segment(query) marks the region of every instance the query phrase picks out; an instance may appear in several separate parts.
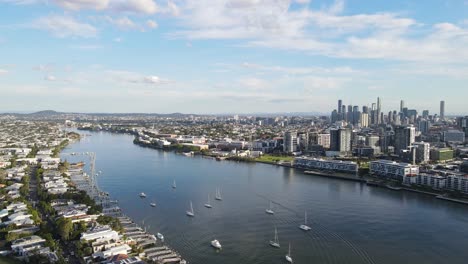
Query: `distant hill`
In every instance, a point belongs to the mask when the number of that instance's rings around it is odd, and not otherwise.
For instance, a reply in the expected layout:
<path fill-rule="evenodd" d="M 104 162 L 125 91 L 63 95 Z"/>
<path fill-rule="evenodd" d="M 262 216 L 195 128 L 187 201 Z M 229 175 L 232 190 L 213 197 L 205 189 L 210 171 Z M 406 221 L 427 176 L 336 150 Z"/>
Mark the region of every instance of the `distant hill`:
<path fill-rule="evenodd" d="M 40 111 L 28 114 L 28 115 L 41 116 L 46 116 L 57 115 L 62 114 L 62 113 L 52 110 L 42 110 L 44 111 Z"/>

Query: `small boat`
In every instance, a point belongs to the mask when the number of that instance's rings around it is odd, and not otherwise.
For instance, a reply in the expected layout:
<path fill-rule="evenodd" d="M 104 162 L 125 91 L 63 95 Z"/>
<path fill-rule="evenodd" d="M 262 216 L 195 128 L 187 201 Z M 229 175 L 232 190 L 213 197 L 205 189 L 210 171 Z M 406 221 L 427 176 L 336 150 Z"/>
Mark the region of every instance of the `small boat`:
<path fill-rule="evenodd" d="M 281 248 L 280 247 L 277 231 L 277 229 L 275 226 L 275 235 L 274 240 L 270 240 L 269 244 L 273 247 L 277 248 Z"/>
<path fill-rule="evenodd" d="M 223 200 L 222 199 L 221 193 L 219 188 L 217 188 L 216 191 L 215 199 L 219 201 Z"/>
<path fill-rule="evenodd" d="M 143 192 L 142 192 L 139 194 L 140 198 L 146 198 L 146 194 Z"/>
<path fill-rule="evenodd" d="M 219 241 L 215 239 L 216 240 L 211 241 L 211 246 L 217 249 L 221 249 L 222 247 Z"/>
<path fill-rule="evenodd" d="M 151 208 L 152 207 L 156 207 L 156 203 L 155 202 L 151 202 L 153 203 L 150 203 Z"/>
<path fill-rule="evenodd" d="M 203 205 L 207 208 L 212 208 L 212 205 L 210 203 L 210 197 L 208 193 L 208 199 L 206 204 Z"/>
<path fill-rule="evenodd" d="M 270 200 L 270 205 L 268 209 L 266 209 L 266 213 L 272 215 L 274 214 L 274 211 L 272 209 L 272 203 Z"/>
<path fill-rule="evenodd" d="M 176 189 L 176 182 L 174 179 L 172 186 L 173 189 Z"/>
<path fill-rule="evenodd" d="M 286 261 L 289 263 L 293 263 L 293 260 L 291 256 L 291 245 L 289 242 L 289 248 L 288 253 L 285 257 Z"/>
<path fill-rule="evenodd" d="M 164 237 L 161 233 L 157 233 L 157 237 L 159 240 L 164 241 Z"/>
<path fill-rule="evenodd" d="M 190 210 L 188 211 L 186 211 L 187 216 L 192 217 L 196 216 L 194 214 L 194 212 L 192 202 L 191 200 L 190 203 Z"/>
<path fill-rule="evenodd" d="M 305 212 L 305 217 L 304 224 L 300 225 L 299 228 L 304 231 L 310 231 L 311 229 L 312 228 L 307 225 L 307 212 Z"/>

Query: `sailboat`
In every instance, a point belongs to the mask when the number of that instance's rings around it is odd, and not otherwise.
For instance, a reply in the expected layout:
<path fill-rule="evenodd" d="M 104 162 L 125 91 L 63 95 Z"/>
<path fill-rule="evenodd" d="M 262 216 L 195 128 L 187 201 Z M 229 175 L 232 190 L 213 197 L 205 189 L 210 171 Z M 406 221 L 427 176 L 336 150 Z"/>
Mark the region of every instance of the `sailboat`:
<path fill-rule="evenodd" d="M 212 205 L 210 203 L 210 197 L 208 193 L 208 199 L 206 204 L 203 205 L 207 208 L 212 208 Z"/>
<path fill-rule="evenodd" d="M 311 229 L 312 228 L 307 225 L 307 212 L 305 212 L 305 217 L 304 224 L 302 224 L 298 227 L 302 230 L 305 231 L 310 231 Z"/>
<path fill-rule="evenodd" d="M 191 200 L 190 203 L 190 210 L 188 211 L 186 211 L 187 216 L 192 217 L 196 216 L 194 214 L 194 212 L 192 202 Z"/>
<path fill-rule="evenodd" d="M 216 190 L 216 192 L 215 199 L 219 201 L 221 201 L 222 200 L 221 193 L 218 187 Z"/>
<path fill-rule="evenodd" d="M 270 205 L 268 209 L 266 209 L 266 213 L 272 215 L 274 214 L 274 211 L 272 209 L 272 203 L 270 200 Z"/>
<path fill-rule="evenodd" d="M 286 261 L 289 263 L 293 263 L 293 260 L 291 256 L 291 245 L 289 242 L 289 248 L 288 253 L 285 257 Z"/>
<path fill-rule="evenodd" d="M 269 244 L 273 247 L 277 248 L 281 248 L 280 247 L 277 231 L 277 229 L 275 226 L 275 235 L 274 240 L 270 240 Z"/>
<path fill-rule="evenodd" d="M 173 189 L 176 189 L 176 182 L 174 179 L 172 186 Z"/>

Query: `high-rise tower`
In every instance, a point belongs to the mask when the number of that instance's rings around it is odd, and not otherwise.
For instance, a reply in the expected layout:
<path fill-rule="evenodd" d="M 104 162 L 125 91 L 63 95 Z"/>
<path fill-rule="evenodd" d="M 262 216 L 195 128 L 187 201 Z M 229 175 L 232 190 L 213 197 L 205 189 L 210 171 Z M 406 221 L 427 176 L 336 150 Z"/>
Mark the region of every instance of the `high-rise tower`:
<path fill-rule="evenodd" d="M 445 101 L 441 101 L 440 104 L 440 117 L 443 121 L 445 118 Z"/>

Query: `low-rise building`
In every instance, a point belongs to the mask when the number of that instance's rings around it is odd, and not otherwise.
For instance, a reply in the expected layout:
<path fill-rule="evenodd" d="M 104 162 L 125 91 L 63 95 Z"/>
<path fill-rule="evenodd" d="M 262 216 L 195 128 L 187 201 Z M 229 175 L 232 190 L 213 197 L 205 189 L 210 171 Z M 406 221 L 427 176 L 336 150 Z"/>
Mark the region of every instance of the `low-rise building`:
<path fill-rule="evenodd" d="M 358 170 L 358 166 L 355 162 L 336 160 L 330 160 L 320 159 L 309 157 L 298 157 L 294 159 L 294 166 L 300 168 L 304 169 L 323 170 L 336 171 L 355 174 Z"/>
<path fill-rule="evenodd" d="M 447 176 L 446 187 L 448 189 L 454 191 L 459 191 L 466 194 L 468 193 L 468 175 L 467 175 L 463 173 L 452 173 Z"/>
<path fill-rule="evenodd" d="M 419 166 L 406 163 L 399 163 L 394 161 L 384 160 L 379 160 L 370 162 L 370 174 L 374 176 L 392 179 L 402 181 L 405 177 L 412 176 L 416 176 L 419 172 Z"/>
<path fill-rule="evenodd" d="M 20 256 L 30 256 L 32 253 L 42 249 L 45 244 L 46 240 L 38 236 L 33 235 L 33 236 L 26 237 L 13 241 L 11 247 L 12 251 L 19 255 Z"/>
<path fill-rule="evenodd" d="M 101 241 L 118 240 L 119 236 L 117 232 L 111 229 L 109 226 L 105 225 L 106 226 L 97 226 L 90 229 L 88 231 L 81 234 L 81 239 L 87 241 Z"/>
<path fill-rule="evenodd" d="M 112 256 L 120 254 L 127 254 L 131 252 L 131 247 L 126 244 L 118 246 L 117 246 L 104 251 L 94 253 L 92 256 L 94 257 L 92 258 L 98 258 L 105 259 Z"/>
<path fill-rule="evenodd" d="M 453 160 L 454 156 L 454 152 L 452 149 L 446 148 L 435 148 L 430 150 L 430 157 L 431 161 L 438 162 L 443 162 Z"/>

